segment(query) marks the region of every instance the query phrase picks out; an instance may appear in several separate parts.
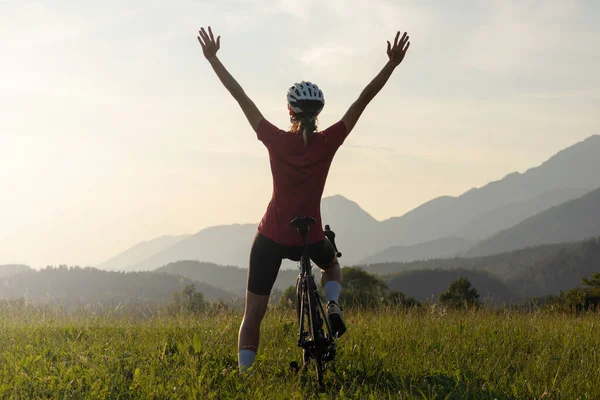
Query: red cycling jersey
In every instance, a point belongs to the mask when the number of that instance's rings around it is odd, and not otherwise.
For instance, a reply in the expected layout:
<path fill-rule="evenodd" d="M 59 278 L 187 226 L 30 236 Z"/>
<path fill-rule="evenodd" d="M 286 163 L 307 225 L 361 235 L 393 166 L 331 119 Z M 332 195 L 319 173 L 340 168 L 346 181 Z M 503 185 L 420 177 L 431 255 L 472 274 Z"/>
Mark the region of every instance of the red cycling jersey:
<path fill-rule="evenodd" d="M 344 141 L 348 133 L 345 125 L 341 120 L 323 131 L 314 133 L 305 147 L 301 134 L 296 134 L 279 129 L 265 119 L 259 123 L 257 130 L 257 137 L 268 149 L 273 180 L 273 194 L 265 214 L 258 227 L 258 231 L 263 235 L 281 245 L 288 246 L 302 246 L 302 238 L 290 223 L 293 218 L 308 216 L 315 218 L 317 223 L 310 228 L 307 240 L 308 245 L 324 239 L 320 208 L 321 199 L 329 169 L 333 158 L 337 150 Z"/>

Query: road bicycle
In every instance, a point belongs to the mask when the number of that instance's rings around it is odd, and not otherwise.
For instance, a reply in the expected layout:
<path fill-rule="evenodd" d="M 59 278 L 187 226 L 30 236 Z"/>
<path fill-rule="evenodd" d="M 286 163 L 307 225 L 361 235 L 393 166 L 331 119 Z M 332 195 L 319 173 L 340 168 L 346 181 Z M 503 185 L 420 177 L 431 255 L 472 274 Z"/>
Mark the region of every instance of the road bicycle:
<path fill-rule="evenodd" d="M 336 354 L 335 339 L 329 319 L 323 307 L 312 270 L 312 265 L 306 240 L 310 226 L 317 222 L 313 217 L 298 217 L 291 222 L 297 229 L 298 233 L 302 235 L 304 251 L 298 264 L 300 271 L 296 281 L 297 309 L 297 315 L 299 326 L 298 346 L 303 349 L 303 362 L 305 369 L 312 360 L 314 360 L 319 386 L 323 387 L 323 375 L 328 363 L 334 360 Z M 335 234 L 327 224 L 324 231 L 327 238 L 331 243 L 338 258 L 342 255 L 338 250 L 335 241 Z M 298 372 L 299 368 L 297 362 L 291 362 L 290 367 Z"/>

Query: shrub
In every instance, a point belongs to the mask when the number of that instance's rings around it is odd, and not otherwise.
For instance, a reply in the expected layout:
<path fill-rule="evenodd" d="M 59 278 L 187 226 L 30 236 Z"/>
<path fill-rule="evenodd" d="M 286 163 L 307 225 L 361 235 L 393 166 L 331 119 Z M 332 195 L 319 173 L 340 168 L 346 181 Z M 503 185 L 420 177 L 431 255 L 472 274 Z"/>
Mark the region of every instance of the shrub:
<path fill-rule="evenodd" d="M 479 299 L 479 294 L 475 288 L 474 289 L 467 278 L 462 277 L 450 284 L 447 290 L 439 296 L 439 303 L 450 308 L 468 308 L 476 306 L 479 306 L 478 297 Z"/>

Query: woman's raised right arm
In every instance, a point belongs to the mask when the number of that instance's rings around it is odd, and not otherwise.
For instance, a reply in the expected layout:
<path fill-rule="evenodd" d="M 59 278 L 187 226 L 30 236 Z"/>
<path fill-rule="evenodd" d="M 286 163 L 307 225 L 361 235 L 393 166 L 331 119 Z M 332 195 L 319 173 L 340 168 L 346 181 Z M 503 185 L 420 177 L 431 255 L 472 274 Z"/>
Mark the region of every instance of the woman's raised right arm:
<path fill-rule="evenodd" d="M 400 40 L 400 32 L 397 32 L 393 45 L 388 41 L 387 53 L 389 58 L 388 62 L 378 74 L 365 88 L 361 93 L 358 98 L 350 107 L 342 119 L 347 129 L 347 135 L 352 130 L 363 112 L 372 99 L 376 96 L 386 83 L 396 67 L 401 63 L 410 45 L 409 38 L 405 32 Z"/>

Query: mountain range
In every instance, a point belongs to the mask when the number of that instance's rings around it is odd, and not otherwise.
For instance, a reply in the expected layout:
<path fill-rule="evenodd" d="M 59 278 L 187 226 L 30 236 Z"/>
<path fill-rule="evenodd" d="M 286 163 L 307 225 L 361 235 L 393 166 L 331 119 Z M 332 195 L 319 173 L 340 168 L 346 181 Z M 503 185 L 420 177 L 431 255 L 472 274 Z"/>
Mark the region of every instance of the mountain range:
<path fill-rule="evenodd" d="M 581 240 L 600 235 L 600 188 L 588 193 L 581 197 L 551 208 L 525 220 L 513 227 L 502 231 L 477 244 L 466 253 L 467 256 L 482 256 L 506 252 L 522 248 L 549 243 L 556 243 Z"/>
<path fill-rule="evenodd" d="M 478 255 L 552 241 L 577 240 L 588 234 L 578 229 L 576 223 L 562 235 L 545 235 L 546 225 L 540 221 L 546 218 L 556 218 L 556 214 L 542 214 L 554 207 L 578 198 L 585 199 L 587 193 L 600 187 L 600 135 L 595 135 L 561 151 L 540 165 L 523 173 L 515 172 L 482 187 L 472 189 L 457 197 L 444 196 L 431 200 L 401 216 L 379 222 L 354 202 L 340 195 L 324 198 L 321 206 L 324 223 L 330 224 L 337 235 L 336 240 L 344 256 L 341 261 L 345 265 L 374 262 L 449 257 L 465 254 Z M 135 246 L 123 253 L 101 264 L 101 268 L 131 271 L 153 270 L 178 260 L 195 260 L 246 267 L 250 248 L 258 224 L 238 224 L 206 228 L 193 235 L 158 239 Z M 529 231 L 521 227 L 522 236 L 509 245 L 491 245 L 504 239 L 507 231 L 533 217 L 538 218 L 536 223 L 529 223 Z M 594 211 L 594 197 L 590 192 L 590 200 L 582 200 L 588 206 L 587 211 Z M 567 207 L 576 211 L 578 205 Z M 565 219 L 560 224 L 570 224 Z"/>
<path fill-rule="evenodd" d="M 177 243 L 188 238 L 191 235 L 183 235 L 179 236 L 163 236 L 147 241 L 141 242 L 128 249 L 114 257 L 98 265 L 96 268 L 108 270 L 120 270 L 143 261 L 147 258 L 149 254 L 155 254 L 171 247 Z"/>
<path fill-rule="evenodd" d="M 487 236 L 506 228 L 503 217 L 489 218 L 489 212 L 502 212 L 503 208 L 512 205 L 518 208 L 519 203 L 534 201 L 534 199 L 548 197 L 548 201 L 539 205 L 550 207 L 575 197 L 583 193 L 600 187 L 600 156 L 600 135 L 594 135 L 583 141 L 561 151 L 537 167 L 529 169 L 524 173 L 513 172 L 501 180 L 490 183 L 481 188 L 474 188 L 457 197 L 438 197 L 414 209 L 401 217 L 389 219 L 383 222 L 387 235 L 395 238 L 396 244 L 414 244 L 448 236 L 460 236 L 459 232 L 481 216 L 488 214 L 486 225 L 496 223 L 487 227 Z M 549 193 L 556 193 L 557 189 L 573 190 L 572 196 L 548 196 Z M 529 212 L 523 212 L 519 217 L 526 218 L 544 210 L 533 206 Z M 486 237 L 470 238 L 478 240 Z"/>
<path fill-rule="evenodd" d="M 442 258 L 458 256 L 462 255 L 477 242 L 457 237 L 446 237 L 413 245 L 403 245 L 393 246 L 368 257 L 361 262 L 361 264 L 372 264 L 388 262 L 392 261 L 397 262 L 407 262 L 415 260 Z"/>

